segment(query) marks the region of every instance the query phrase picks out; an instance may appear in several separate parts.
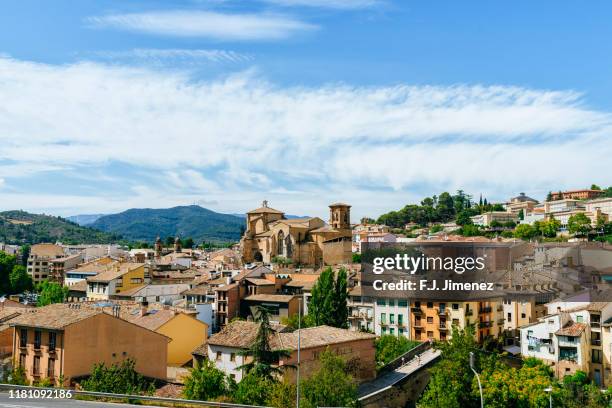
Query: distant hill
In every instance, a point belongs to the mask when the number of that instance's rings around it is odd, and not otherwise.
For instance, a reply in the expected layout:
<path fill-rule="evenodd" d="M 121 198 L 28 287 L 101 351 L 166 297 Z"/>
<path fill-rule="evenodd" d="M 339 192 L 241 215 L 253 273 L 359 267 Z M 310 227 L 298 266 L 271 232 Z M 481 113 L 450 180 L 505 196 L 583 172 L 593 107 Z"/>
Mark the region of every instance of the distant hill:
<path fill-rule="evenodd" d="M 118 241 L 121 237 L 115 234 L 108 233 L 82 226 L 63 218 L 41 214 L 33 214 L 19 210 L 0 212 L 0 242 L 5 242 L 15 244 L 50 242 L 60 241 L 67 244 L 88 243 L 109 243 Z"/>
<path fill-rule="evenodd" d="M 74 222 L 82 226 L 90 225 L 98 219 L 107 214 L 78 214 L 80 215 L 69 216 L 65 218 L 68 220 Z"/>
<path fill-rule="evenodd" d="M 158 237 L 179 236 L 183 238 L 192 237 L 196 243 L 203 241 L 236 241 L 240 239 L 241 229 L 244 225 L 244 219 L 233 215 L 217 213 L 196 205 L 182 206 L 164 209 L 132 209 L 116 214 L 102 216 L 89 226 L 93 228 L 122 235 L 124 238 L 135 241 L 153 241 Z"/>

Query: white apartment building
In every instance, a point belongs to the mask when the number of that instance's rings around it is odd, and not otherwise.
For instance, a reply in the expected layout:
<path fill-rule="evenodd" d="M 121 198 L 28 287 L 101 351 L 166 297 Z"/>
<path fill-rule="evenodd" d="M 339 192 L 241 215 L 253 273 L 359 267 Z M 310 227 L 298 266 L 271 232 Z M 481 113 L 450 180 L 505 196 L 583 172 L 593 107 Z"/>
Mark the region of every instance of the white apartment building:
<path fill-rule="evenodd" d="M 471 217 L 472 222 L 476 225 L 484 226 L 488 226 L 494 221 L 502 223 L 509 222 L 519 222 L 518 215 L 514 213 L 503 211 L 491 211 Z"/>
<path fill-rule="evenodd" d="M 363 295 L 361 286 L 356 286 L 349 291 L 349 297 L 347 303 L 349 311 L 349 328 L 354 331 L 363 331 L 374 332 L 374 312 L 375 306 L 374 299 L 368 296 Z"/>
<path fill-rule="evenodd" d="M 397 299 L 377 298 L 374 307 L 374 333 L 377 335 L 391 335 L 404 336 L 410 339 L 410 328 L 409 324 L 410 320 L 410 302 L 406 299 Z"/>
<path fill-rule="evenodd" d="M 585 210 L 588 212 L 595 213 L 598 208 L 602 213 L 612 217 L 612 197 L 609 198 L 603 198 L 587 201 L 585 203 Z"/>

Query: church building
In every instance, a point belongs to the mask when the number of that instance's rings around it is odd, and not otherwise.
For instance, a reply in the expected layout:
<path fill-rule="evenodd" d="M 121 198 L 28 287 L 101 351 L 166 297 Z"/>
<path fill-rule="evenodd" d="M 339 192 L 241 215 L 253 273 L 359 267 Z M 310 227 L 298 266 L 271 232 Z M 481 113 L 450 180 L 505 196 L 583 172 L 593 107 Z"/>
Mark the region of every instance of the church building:
<path fill-rule="evenodd" d="M 320 267 L 327 265 L 343 264 L 351 262 L 352 253 L 351 244 L 350 205 L 339 203 L 330 205 L 330 217 L 328 225 L 321 218 L 313 217 L 287 219 L 283 212 L 269 207 L 267 201 L 263 201 L 262 207 L 247 212 L 246 231 L 240 242 L 243 260 L 247 263 L 254 262 L 270 263 L 275 257 L 284 258 L 296 265 Z"/>

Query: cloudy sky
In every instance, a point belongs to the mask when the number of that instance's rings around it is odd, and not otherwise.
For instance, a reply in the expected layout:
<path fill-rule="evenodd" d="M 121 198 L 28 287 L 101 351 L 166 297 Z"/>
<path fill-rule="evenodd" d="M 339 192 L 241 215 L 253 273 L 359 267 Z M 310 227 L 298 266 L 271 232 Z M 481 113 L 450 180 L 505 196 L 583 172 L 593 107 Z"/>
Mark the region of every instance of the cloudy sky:
<path fill-rule="evenodd" d="M 115 212 L 134 207 L 164 207 L 194 203 L 220 212 L 238 213 L 258 206 L 263 199 L 291 214 L 327 215 L 326 204 L 340 200 L 353 204 L 354 216 L 374 216 L 443 191 L 459 190 L 501 201 L 522 191 L 540 200 L 551 190 L 612 184 L 612 75 L 612 6 L 608 2 L 516 1 L 510 3 L 394 0 L 253 0 L 133 1 L 121 0 L 41 1 L 5 1 L 0 16 L 0 210 L 18 209 L 62 215 Z"/>

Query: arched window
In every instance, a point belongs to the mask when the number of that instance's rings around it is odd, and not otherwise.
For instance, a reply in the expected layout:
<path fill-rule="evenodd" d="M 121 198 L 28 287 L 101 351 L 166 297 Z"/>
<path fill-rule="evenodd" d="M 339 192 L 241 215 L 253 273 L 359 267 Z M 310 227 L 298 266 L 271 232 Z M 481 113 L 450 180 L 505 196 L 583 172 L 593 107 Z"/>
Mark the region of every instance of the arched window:
<path fill-rule="evenodd" d="M 292 236 L 288 235 L 285 240 L 286 256 L 287 258 L 291 258 L 292 256 L 292 244 L 291 237 Z"/>
<path fill-rule="evenodd" d="M 285 254 L 285 238 L 284 233 L 282 230 L 278 232 L 277 239 L 277 255 L 280 256 L 284 256 Z"/>

